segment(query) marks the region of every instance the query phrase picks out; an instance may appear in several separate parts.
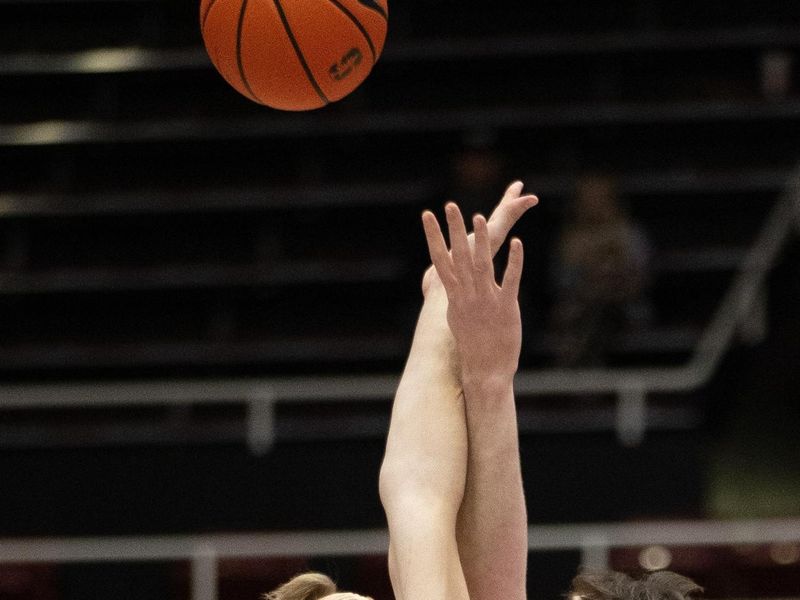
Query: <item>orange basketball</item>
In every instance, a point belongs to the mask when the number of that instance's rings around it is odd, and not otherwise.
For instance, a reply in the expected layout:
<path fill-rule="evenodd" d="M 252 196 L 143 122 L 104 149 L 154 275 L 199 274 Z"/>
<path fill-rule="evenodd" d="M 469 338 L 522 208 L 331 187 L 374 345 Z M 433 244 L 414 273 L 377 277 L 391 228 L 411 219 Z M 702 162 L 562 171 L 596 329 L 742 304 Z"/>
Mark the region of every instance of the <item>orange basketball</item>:
<path fill-rule="evenodd" d="M 381 54 L 386 36 L 388 19 L 388 0 L 201 0 L 200 7 L 201 30 L 207 51 L 215 67 L 230 85 L 250 100 L 279 109 L 296 111 L 315 109 L 345 97 L 362 83 Z"/>

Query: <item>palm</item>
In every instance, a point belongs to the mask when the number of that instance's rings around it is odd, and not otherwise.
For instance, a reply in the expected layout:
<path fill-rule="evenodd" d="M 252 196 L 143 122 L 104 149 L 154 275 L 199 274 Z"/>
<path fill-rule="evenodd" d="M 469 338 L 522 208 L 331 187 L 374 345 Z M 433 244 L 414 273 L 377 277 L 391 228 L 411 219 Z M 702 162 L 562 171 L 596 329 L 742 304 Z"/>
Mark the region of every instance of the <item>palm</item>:
<path fill-rule="evenodd" d="M 494 284 L 494 293 L 472 294 L 462 300 L 454 300 L 449 303 L 447 315 L 448 323 L 460 352 L 462 363 L 466 363 L 472 372 L 479 372 L 504 376 L 512 375 L 516 369 L 521 347 L 521 318 L 519 304 L 516 298 L 512 301 L 505 298 L 501 287 Z"/>
<path fill-rule="evenodd" d="M 496 283 L 492 258 L 493 252 L 488 223 L 484 217 L 477 215 L 473 218 L 474 238 L 471 244 L 461 214 L 456 204 L 451 203 L 446 206 L 446 212 L 451 249 L 447 248 L 439 225 L 433 213 L 426 212 L 423 217 L 427 241 L 438 279 L 446 292 L 448 300 L 447 319 L 455 340 L 463 369 L 480 377 L 511 376 L 516 371 L 521 342 L 521 330 L 519 308 L 517 298 L 522 268 L 522 244 L 517 238 L 511 241 L 507 268 L 501 285 Z M 505 235 L 513 224 L 499 219 L 505 230 L 498 230 Z M 428 281 L 432 287 L 436 281 L 431 274 Z"/>
<path fill-rule="evenodd" d="M 534 195 L 521 195 L 523 186 L 521 182 L 515 182 L 508 187 L 503 197 L 492 213 L 488 221 L 488 231 L 492 257 L 497 253 L 511 230 L 524 213 L 539 201 Z M 423 295 L 427 296 L 429 291 L 441 286 L 441 281 L 435 268 L 432 264 L 424 273 L 422 281 L 422 287 Z M 470 247 L 474 247 L 474 234 L 469 234 L 468 239 Z"/>

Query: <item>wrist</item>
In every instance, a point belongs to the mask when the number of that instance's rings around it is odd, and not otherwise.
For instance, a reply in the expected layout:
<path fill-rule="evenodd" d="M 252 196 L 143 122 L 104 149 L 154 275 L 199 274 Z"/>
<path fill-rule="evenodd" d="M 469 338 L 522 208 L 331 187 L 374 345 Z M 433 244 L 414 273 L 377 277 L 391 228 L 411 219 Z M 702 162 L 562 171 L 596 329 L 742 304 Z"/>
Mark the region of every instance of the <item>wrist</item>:
<path fill-rule="evenodd" d="M 509 392 L 513 394 L 513 389 L 514 371 L 490 370 L 475 369 L 467 367 L 462 367 L 461 374 L 462 386 L 466 393 L 471 392 L 480 396 L 495 397 L 500 397 Z"/>
<path fill-rule="evenodd" d="M 519 365 L 520 348 L 518 344 L 487 332 L 479 336 L 466 334 L 451 324 L 459 355 L 459 363 L 462 381 L 474 385 L 488 385 L 494 388 L 511 386 Z"/>

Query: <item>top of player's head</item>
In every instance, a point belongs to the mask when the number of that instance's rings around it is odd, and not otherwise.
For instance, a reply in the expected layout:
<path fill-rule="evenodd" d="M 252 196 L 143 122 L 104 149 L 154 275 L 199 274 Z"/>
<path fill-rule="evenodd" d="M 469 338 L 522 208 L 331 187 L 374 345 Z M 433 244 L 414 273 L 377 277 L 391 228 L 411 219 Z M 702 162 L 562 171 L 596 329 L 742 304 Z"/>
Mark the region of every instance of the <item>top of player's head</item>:
<path fill-rule="evenodd" d="M 694 600 L 704 589 L 687 577 L 668 571 L 659 571 L 648 574 L 638 579 L 633 578 L 623 573 L 612 571 L 585 571 L 578 574 L 573 580 L 570 595 L 585 600 Z"/>
<path fill-rule="evenodd" d="M 313 572 L 308 572 L 296 576 L 271 592 L 264 594 L 263 600 L 371 600 L 363 596 L 348 592 L 339 592 L 335 583 L 327 576 L 321 573 Z"/>

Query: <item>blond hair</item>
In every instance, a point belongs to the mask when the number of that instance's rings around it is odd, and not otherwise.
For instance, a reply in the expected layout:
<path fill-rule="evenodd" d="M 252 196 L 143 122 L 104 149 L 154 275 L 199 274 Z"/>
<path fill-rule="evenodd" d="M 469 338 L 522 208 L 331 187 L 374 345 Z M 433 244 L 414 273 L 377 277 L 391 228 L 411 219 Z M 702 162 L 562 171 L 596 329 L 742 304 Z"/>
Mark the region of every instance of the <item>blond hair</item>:
<path fill-rule="evenodd" d="M 704 589 L 690 579 L 669 571 L 659 571 L 651 573 L 639 579 L 634 579 L 625 574 L 612 571 L 587 571 L 579 574 L 573 579 L 571 593 L 585 600 L 693 600 L 694 595 L 701 593 Z"/>
<path fill-rule="evenodd" d="M 276 589 L 263 595 L 261 600 L 316 600 L 335 593 L 337 590 L 336 584 L 327 576 L 321 573 L 311 572 L 307 572 L 296 576 Z"/>

